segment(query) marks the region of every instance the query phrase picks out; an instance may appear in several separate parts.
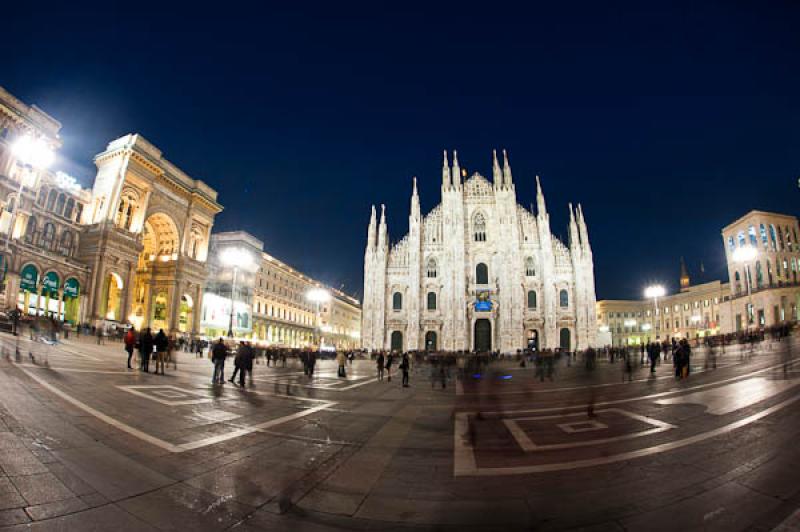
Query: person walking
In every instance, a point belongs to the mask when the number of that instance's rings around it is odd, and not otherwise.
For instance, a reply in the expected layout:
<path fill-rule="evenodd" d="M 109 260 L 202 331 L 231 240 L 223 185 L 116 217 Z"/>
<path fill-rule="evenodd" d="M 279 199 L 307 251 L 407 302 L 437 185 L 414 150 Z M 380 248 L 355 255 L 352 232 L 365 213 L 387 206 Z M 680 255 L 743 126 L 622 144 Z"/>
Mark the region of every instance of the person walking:
<path fill-rule="evenodd" d="M 149 364 L 153 349 L 153 338 L 149 328 L 146 328 L 143 334 L 140 335 L 139 345 L 140 353 L 141 370 L 145 372 L 149 372 Z"/>
<path fill-rule="evenodd" d="M 336 356 L 337 361 L 338 365 L 338 377 L 346 377 L 346 369 L 345 371 L 346 357 L 343 351 L 339 351 Z"/>
<path fill-rule="evenodd" d="M 131 365 L 131 361 L 132 359 L 137 337 L 134 327 L 130 327 L 126 333 L 124 340 L 124 348 L 128 355 L 127 361 L 127 365 L 128 369 L 133 369 Z"/>
<path fill-rule="evenodd" d="M 234 371 L 230 379 L 228 379 L 231 383 L 235 384 L 236 376 L 242 372 L 242 366 L 241 364 L 243 356 L 244 350 L 244 342 L 240 342 L 237 348 L 234 358 Z"/>
<path fill-rule="evenodd" d="M 213 345 L 212 352 L 212 361 L 214 364 L 214 371 L 212 379 L 212 384 L 224 384 L 224 366 L 227 355 L 227 348 L 222 337 L 220 337 L 217 343 Z"/>
<path fill-rule="evenodd" d="M 162 375 L 165 375 L 165 370 L 166 354 L 169 342 L 168 338 L 162 329 L 159 329 L 159 331 L 155 337 L 154 342 L 156 350 L 156 364 L 155 373 L 158 374 L 160 369 Z"/>
<path fill-rule="evenodd" d="M 244 388 L 246 375 L 249 375 L 249 380 L 250 386 L 253 386 L 252 372 L 253 370 L 253 361 L 254 357 L 253 350 L 249 342 L 245 342 L 242 347 L 239 363 L 240 374 L 239 375 L 239 386 Z"/>
<path fill-rule="evenodd" d="M 308 353 L 307 361 L 308 369 L 308 376 L 313 377 L 314 370 L 317 358 L 317 353 L 313 350 Z"/>
<path fill-rule="evenodd" d="M 376 358 L 376 362 L 377 376 L 378 381 L 383 381 L 384 367 L 385 359 L 383 353 L 379 352 Z"/>
<path fill-rule="evenodd" d="M 404 353 L 400 364 L 398 368 L 402 370 L 402 387 L 409 387 L 409 378 L 410 362 L 407 353 Z"/>
<path fill-rule="evenodd" d="M 392 352 L 391 352 L 387 355 L 385 367 L 387 374 L 387 381 L 391 382 L 391 370 L 394 356 Z"/>

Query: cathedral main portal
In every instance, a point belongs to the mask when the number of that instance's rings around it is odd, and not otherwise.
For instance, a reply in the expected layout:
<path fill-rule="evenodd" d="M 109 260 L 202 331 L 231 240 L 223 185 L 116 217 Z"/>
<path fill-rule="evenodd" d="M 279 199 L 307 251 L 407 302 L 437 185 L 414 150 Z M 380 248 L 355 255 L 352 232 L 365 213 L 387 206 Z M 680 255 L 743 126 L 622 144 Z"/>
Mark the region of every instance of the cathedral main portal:
<path fill-rule="evenodd" d="M 479 319 L 475 321 L 474 330 L 474 350 L 477 352 L 489 352 L 492 348 L 491 322 L 487 319 Z"/>

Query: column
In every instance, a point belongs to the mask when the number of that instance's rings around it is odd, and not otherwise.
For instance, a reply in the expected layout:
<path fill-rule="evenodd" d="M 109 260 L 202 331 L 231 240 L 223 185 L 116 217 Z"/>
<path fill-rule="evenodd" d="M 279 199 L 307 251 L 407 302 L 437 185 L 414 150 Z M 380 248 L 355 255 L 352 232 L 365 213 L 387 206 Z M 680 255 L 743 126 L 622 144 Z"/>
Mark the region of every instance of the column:
<path fill-rule="evenodd" d="M 194 305 L 193 309 L 192 318 L 193 323 L 192 326 L 192 334 L 195 335 L 200 334 L 202 314 L 203 296 L 204 293 L 202 285 L 197 285 L 195 289 Z"/>
<path fill-rule="evenodd" d="M 129 263 L 127 275 L 125 280 L 124 291 L 120 307 L 121 316 L 120 316 L 119 321 L 124 322 L 128 321 L 128 318 L 133 310 L 133 299 L 135 296 L 135 263 Z"/>

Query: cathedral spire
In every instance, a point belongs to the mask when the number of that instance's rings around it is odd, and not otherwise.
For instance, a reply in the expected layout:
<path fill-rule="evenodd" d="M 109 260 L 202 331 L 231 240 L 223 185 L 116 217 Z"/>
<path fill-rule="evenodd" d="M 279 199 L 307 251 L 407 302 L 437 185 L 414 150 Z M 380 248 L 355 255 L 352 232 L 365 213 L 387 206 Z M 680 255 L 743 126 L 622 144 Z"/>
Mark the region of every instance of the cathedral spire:
<path fill-rule="evenodd" d="M 493 160 L 493 180 L 494 188 L 497 189 L 501 188 L 503 185 L 503 175 L 497 158 L 497 154 L 496 150 L 492 150 Z"/>
<path fill-rule="evenodd" d="M 576 221 L 575 214 L 572 203 L 570 201 L 569 206 L 570 219 L 569 224 L 569 244 L 570 250 L 574 253 L 580 250 L 581 243 L 580 240 L 578 227 Z"/>
<path fill-rule="evenodd" d="M 367 247 L 369 251 L 375 246 L 377 238 L 376 208 L 373 204 L 371 210 L 371 215 L 368 230 L 368 238 Z"/>
<path fill-rule="evenodd" d="M 461 171 L 458 160 L 457 155 L 457 151 L 453 149 L 452 181 L 453 187 L 460 190 L 461 180 Z"/>
<path fill-rule="evenodd" d="M 504 183 L 506 187 L 510 188 L 513 186 L 513 182 L 511 170 L 507 153 L 505 149 L 502 150 L 503 156 L 503 171 Z"/>
<path fill-rule="evenodd" d="M 381 213 L 379 226 L 378 231 L 378 249 L 385 249 L 388 244 L 387 237 L 387 228 L 385 214 L 385 206 L 383 203 L 381 206 Z"/>
<path fill-rule="evenodd" d="M 579 202 L 577 209 L 577 222 L 582 246 L 584 253 L 591 255 L 591 247 L 589 241 L 588 234 L 588 230 L 585 221 L 584 215 L 581 204 Z"/>
<path fill-rule="evenodd" d="M 412 196 L 411 201 L 411 217 L 418 220 L 420 217 L 420 206 L 418 193 L 417 186 L 417 179 L 415 175 L 413 178 Z"/>
<path fill-rule="evenodd" d="M 547 214 L 545 199 L 542 190 L 539 177 L 537 174 L 536 178 L 537 190 L 537 216 L 546 216 Z"/>
<path fill-rule="evenodd" d="M 452 184 L 449 164 L 447 150 L 443 150 L 443 155 L 442 181 L 443 189 L 449 189 Z"/>

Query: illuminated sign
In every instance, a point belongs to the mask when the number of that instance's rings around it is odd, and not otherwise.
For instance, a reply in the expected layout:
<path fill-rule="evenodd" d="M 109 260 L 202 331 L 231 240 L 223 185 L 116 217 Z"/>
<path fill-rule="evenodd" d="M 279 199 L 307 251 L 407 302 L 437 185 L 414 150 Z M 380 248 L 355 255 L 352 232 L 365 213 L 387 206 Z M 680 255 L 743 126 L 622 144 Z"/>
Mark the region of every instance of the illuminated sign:
<path fill-rule="evenodd" d="M 493 306 L 492 302 L 489 297 L 489 292 L 484 291 L 478 293 L 474 305 L 474 310 L 477 312 L 490 312 Z"/>

